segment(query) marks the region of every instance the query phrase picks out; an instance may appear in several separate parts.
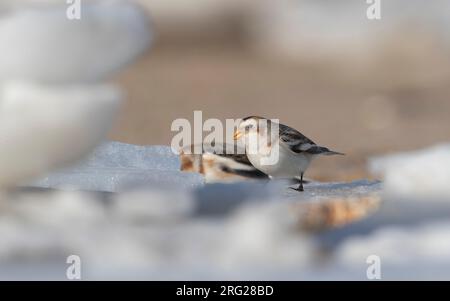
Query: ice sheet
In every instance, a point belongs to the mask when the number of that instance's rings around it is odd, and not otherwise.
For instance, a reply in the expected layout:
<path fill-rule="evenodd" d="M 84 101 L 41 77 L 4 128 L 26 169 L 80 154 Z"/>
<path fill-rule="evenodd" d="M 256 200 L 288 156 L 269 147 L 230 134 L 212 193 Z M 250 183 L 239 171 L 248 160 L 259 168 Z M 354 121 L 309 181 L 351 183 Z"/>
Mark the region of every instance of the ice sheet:
<path fill-rule="evenodd" d="M 172 152 L 171 148 L 166 146 L 141 146 L 133 145 L 117 142 L 107 142 L 97 148 L 87 160 L 69 169 L 62 171 L 53 173 L 38 180 L 32 183 L 31 186 L 35 187 L 99 191 L 114 192 L 123 191 L 139 187 L 152 187 L 156 186 L 173 187 L 177 189 L 188 188 L 203 184 L 203 177 L 196 173 L 179 172 L 180 163 L 178 156 Z"/>

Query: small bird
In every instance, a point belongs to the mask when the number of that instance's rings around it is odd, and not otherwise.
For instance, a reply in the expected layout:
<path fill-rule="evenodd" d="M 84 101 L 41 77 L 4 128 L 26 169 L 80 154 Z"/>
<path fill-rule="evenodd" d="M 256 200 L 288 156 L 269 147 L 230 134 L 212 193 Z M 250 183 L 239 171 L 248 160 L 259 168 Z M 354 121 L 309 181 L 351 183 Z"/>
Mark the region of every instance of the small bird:
<path fill-rule="evenodd" d="M 310 139 L 305 136 L 298 131 L 288 126 L 274 122 L 265 118 L 256 116 L 243 118 L 234 134 L 234 140 L 238 140 L 245 138 L 244 142 L 248 159 L 254 167 L 268 175 L 271 178 L 287 178 L 291 179 L 300 176 L 300 183 L 298 187 L 293 189 L 299 191 L 304 191 L 303 184 L 303 176 L 305 172 L 314 158 L 320 155 L 345 155 L 342 153 L 332 151 L 325 147 L 319 146 Z M 263 159 L 271 156 L 275 154 L 277 157 L 273 164 L 264 163 Z M 251 141 L 255 141 L 257 148 L 252 148 Z M 278 135 L 276 135 L 276 128 L 278 128 Z M 277 153 L 273 152 L 277 149 Z"/>

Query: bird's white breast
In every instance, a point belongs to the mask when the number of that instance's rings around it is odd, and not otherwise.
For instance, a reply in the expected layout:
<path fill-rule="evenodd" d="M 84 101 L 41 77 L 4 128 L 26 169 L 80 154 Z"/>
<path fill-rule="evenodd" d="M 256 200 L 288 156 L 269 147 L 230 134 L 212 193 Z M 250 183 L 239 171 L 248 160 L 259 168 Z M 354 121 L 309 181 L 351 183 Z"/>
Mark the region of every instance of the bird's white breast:
<path fill-rule="evenodd" d="M 267 160 L 267 156 L 264 150 L 254 154 L 249 152 L 247 155 L 253 166 L 272 177 L 279 178 L 292 178 L 300 175 L 300 173 L 305 172 L 309 165 L 312 159 L 311 155 L 300 154 L 292 152 L 284 143 L 278 143 L 278 157 L 276 154 L 275 144 L 272 145 L 270 152 L 270 156 L 274 156 L 275 159 L 272 164 L 263 164 L 266 162 L 272 160 Z M 262 160 L 266 157 L 265 161 Z"/>

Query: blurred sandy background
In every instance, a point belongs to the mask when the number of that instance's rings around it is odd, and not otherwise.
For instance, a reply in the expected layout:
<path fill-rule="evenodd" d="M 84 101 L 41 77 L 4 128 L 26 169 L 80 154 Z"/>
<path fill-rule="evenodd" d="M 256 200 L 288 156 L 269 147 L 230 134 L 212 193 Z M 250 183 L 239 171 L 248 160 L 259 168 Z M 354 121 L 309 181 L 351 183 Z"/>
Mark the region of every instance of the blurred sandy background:
<path fill-rule="evenodd" d="M 203 110 L 203 118 L 238 118 L 253 114 L 280 119 L 282 123 L 295 127 L 318 143 L 346 153 L 345 157 L 326 158 L 316 161 L 306 175 L 321 180 L 348 180 L 369 176 L 365 169 L 366 157 L 398 150 L 408 150 L 450 140 L 450 25 L 450 4 L 446 1 L 382 1 L 382 18 L 378 21 L 369 21 L 366 17 L 367 4 L 363 1 L 350 0 L 345 2 L 318 0 L 303 1 L 203 0 L 194 1 L 182 0 L 140 0 L 152 13 L 156 36 L 154 46 L 149 54 L 117 78 L 127 91 L 129 98 L 110 138 L 133 144 L 170 144 L 173 134 L 170 129 L 172 121 L 177 118 L 193 119 L 193 110 Z"/>

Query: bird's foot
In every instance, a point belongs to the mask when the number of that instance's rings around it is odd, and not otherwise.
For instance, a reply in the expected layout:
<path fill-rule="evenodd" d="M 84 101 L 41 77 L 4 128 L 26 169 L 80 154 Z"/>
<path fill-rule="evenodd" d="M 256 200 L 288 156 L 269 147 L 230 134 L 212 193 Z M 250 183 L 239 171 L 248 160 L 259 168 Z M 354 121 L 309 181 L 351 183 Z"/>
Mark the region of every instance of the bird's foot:
<path fill-rule="evenodd" d="M 305 189 L 301 186 L 297 188 L 290 187 L 290 189 L 300 192 L 303 192 L 304 190 Z"/>

